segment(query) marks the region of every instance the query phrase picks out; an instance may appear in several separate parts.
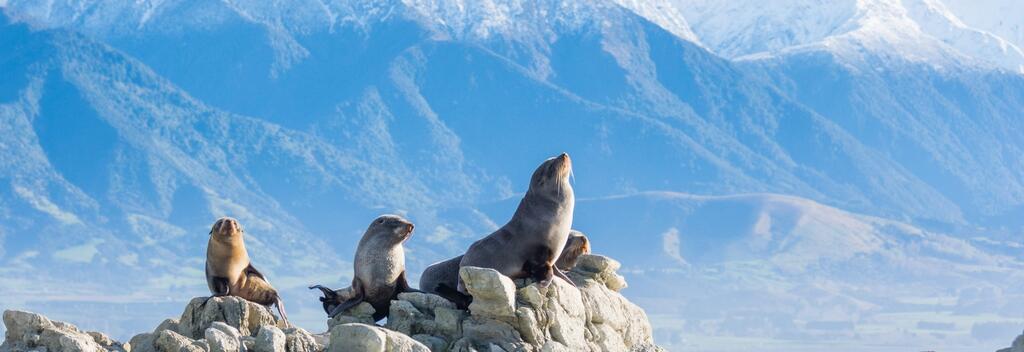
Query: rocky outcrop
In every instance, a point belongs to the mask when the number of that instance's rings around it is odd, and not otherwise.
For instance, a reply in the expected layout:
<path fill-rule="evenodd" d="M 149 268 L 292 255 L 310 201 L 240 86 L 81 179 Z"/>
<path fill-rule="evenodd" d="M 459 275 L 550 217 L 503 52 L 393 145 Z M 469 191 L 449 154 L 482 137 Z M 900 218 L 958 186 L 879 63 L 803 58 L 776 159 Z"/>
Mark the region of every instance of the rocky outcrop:
<path fill-rule="evenodd" d="M 1016 337 L 1012 343 L 1010 347 L 998 350 L 997 352 L 1024 352 L 1024 334 L 1023 334 Z"/>
<path fill-rule="evenodd" d="M 152 332 L 140 334 L 132 338 L 128 344 L 132 352 L 161 352 L 165 351 L 214 352 L 262 351 L 271 352 L 304 352 L 323 351 L 323 346 L 316 341 L 311 334 L 302 329 L 284 326 L 283 322 L 276 318 L 267 307 L 236 297 L 198 297 L 191 300 L 184 310 L 179 319 L 167 319 Z"/>
<path fill-rule="evenodd" d="M 384 333 L 399 332 L 433 351 L 659 351 L 652 338 L 652 330 L 644 311 L 624 298 L 618 291 L 626 287 L 626 281 L 615 272 L 621 264 L 609 258 L 597 255 L 583 255 L 569 274 L 577 287 L 556 278 L 546 289 L 526 281 L 514 281 L 491 269 L 466 267 L 460 271 L 461 278 L 474 298 L 468 312 L 456 309 L 452 303 L 438 296 L 421 293 L 402 293 L 392 303 Z M 371 306 L 349 312 L 332 320 L 331 338 L 338 337 L 335 329 L 353 329 L 347 323 L 373 314 Z M 373 351 L 414 351 L 418 349 L 394 349 L 386 346 Z"/>
<path fill-rule="evenodd" d="M 167 319 L 151 332 L 139 334 L 123 345 L 98 332 L 84 332 L 69 324 L 50 320 L 38 314 L 16 311 L 5 311 L 3 318 L 8 330 L 0 352 L 29 351 L 233 352 L 246 351 L 284 352 L 357 351 L 390 352 L 460 351 L 661 351 L 653 342 L 651 327 L 643 310 L 626 300 L 618 291 L 626 287 L 626 281 L 616 273 L 619 263 L 609 258 L 597 255 L 583 255 L 568 275 L 577 287 L 558 278 L 545 288 L 524 280 L 514 281 L 491 269 L 467 267 L 461 269 L 460 276 L 474 299 L 468 311 L 457 309 L 453 303 L 435 295 L 423 293 L 402 293 L 391 304 L 386 325 L 382 327 L 373 323 L 374 308 L 365 302 L 327 321 L 328 332 L 315 336 L 299 328 L 283 326 L 266 307 L 236 297 L 196 298 L 191 301 L 178 319 Z"/>
<path fill-rule="evenodd" d="M 73 325 L 57 321 L 52 321 L 42 315 L 21 311 L 8 310 L 3 313 L 3 321 L 7 329 L 5 340 L 0 347 L 0 351 L 4 352 L 25 351 L 63 351 L 72 352 L 125 351 L 125 347 L 100 332 L 83 332 Z"/>

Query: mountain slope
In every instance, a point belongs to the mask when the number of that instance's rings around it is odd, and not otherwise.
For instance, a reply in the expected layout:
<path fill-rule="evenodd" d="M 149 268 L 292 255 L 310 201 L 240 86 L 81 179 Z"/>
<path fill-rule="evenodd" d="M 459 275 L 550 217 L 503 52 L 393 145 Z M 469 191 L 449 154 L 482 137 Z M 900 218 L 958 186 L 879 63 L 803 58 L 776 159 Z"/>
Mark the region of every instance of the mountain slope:
<path fill-rule="evenodd" d="M 996 338 L 1014 335 L 1022 323 L 1020 310 L 1014 303 L 1024 293 L 1015 287 L 1022 263 L 1018 254 L 994 254 L 981 243 L 923 230 L 899 222 L 847 212 L 795 197 L 767 194 L 705 196 L 667 192 L 646 193 L 579 200 L 577 218 L 598 252 L 615 251 L 621 257 L 630 286 L 627 290 L 643 307 L 660 307 L 651 311 L 656 340 L 674 348 L 705 350 L 813 351 L 825 348 L 847 351 L 894 351 L 938 349 L 954 351 L 995 350 L 1003 344 Z M 602 214 L 616 212 L 615 218 Z"/>

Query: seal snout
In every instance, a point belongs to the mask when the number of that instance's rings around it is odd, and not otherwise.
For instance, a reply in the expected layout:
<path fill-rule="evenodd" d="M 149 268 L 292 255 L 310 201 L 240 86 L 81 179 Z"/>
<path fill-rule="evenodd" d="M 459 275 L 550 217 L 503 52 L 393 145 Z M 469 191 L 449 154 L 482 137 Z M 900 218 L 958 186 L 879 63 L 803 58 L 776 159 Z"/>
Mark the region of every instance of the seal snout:
<path fill-rule="evenodd" d="M 570 157 L 567 152 L 563 152 L 557 157 L 560 163 L 559 174 L 563 177 L 568 176 L 572 169 L 572 162 Z"/>
<path fill-rule="evenodd" d="M 403 239 L 407 239 L 412 236 L 414 225 L 409 221 L 405 220 L 396 225 L 396 229 L 398 233 Z"/>
<path fill-rule="evenodd" d="M 211 229 L 211 233 L 216 234 L 229 236 L 237 232 L 241 232 L 242 229 L 239 223 L 236 219 L 229 217 L 222 217 L 215 222 Z"/>

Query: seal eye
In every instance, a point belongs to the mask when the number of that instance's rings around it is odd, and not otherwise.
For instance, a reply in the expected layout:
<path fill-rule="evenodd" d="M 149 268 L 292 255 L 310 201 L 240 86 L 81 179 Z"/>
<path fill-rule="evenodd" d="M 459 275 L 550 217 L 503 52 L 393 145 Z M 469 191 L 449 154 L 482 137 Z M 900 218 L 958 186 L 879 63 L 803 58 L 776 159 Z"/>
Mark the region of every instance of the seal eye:
<path fill-rule="evenodd" d="M 380 219 L 376 222 L 379 224 L 383 224 L 384 223 L 384 219 Z"/>

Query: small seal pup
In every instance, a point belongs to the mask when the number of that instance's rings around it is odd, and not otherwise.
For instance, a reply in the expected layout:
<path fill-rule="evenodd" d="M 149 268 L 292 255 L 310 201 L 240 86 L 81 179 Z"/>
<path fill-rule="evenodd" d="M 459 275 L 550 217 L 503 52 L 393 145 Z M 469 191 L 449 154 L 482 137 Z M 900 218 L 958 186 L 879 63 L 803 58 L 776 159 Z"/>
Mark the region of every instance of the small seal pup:
<path fill-rule="evenodd" d="M 440 262 L 432 264 L 425 269 L 420 278 L 419 287 L 422 291 L 435 294 L 441 294 L 438 290 L 439 285 L 444 285 L 451 288 L 457 287 L 459 264 L 463 257 L 462 255 Z M 571 230 L 566 244 L 555 265 L 559 269 L 563 271 L 569 271 L 577 262 L 580 255 L 590 253 L 589 240 L 584 234 L 576 230 Z"/>
<path fill-rule="evenodd" d="M 370 303 L 375 310 L 373 318 L 377 321 L 387 316 L 391 300 L 395 299 L 400 292 L 420 292 L 409 287 L 406 277 L 404 249 L 402 245 L 412 234 L 414 226 L 411 222 L 397 215 L 382 215 L 373 221 L 363 235 L 358 245 L 354 262 L 354 275 L 351 287 L 335 291 L 320 285 L 311 286 L 310 289 L 320 289 L 325 296 L 320 299 L 326 312 L 332 318 L 342 312 L 364 301 Z"/>
<path fill-rule="evenodd" d="M 528 277 L 532 278 L 542 287 L 547 286 L 554 275 L 572 283 L 570 279 L 553 265 L 566 244 L 572 222 L 574 205 L 574 192 L 569 181 L 572 170 L 569 154 L 563 153 L 558 156 L 546 160 L 534 171 L 527 191 L 509 222 L 491 234 L 473 243 L 461 259 L 459 267 L 470 266 L 495 269 L 504 275 L 514 279 Z M 468 306 L 468 293 L 459 276 L 455 291 L 443 284 L 439 288 L 441 295 L 451 300 L 461 307 Z"/>
<path fill-rule="evenodd" d="M 285 325 L 289 325 L 283 302 L 277 292 L 260 272 L 251 263 L 243 239 L 244 231 L 238 221 L 229 217 L 224 217 L 217 220 L 212 226 L 208 243 L 205 271 L 206 278 L 212 297 L 235 296 L 263 305 L 276 305 L 279 314 L 284 321 Z"/>

